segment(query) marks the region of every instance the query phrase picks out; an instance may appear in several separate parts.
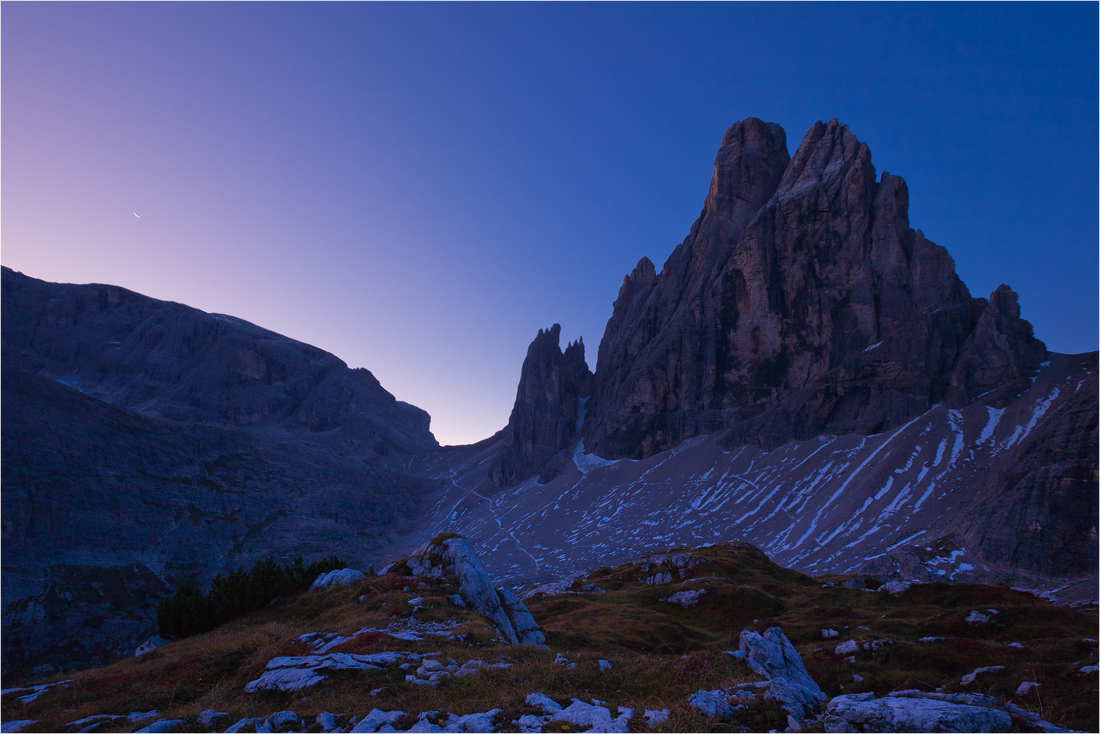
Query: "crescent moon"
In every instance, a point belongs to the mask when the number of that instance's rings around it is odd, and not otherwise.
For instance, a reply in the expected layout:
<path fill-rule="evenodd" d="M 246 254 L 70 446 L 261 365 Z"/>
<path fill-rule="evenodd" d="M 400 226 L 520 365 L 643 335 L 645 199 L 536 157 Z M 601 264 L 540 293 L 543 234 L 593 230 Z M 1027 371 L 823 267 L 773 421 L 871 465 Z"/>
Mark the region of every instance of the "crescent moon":
<path fill-rule="evenodd" d="M 135 210 L 135 212 L 133 212 L 134 216 L 138 218 L 141 218 L 140 215 L 137 215 Z"/>

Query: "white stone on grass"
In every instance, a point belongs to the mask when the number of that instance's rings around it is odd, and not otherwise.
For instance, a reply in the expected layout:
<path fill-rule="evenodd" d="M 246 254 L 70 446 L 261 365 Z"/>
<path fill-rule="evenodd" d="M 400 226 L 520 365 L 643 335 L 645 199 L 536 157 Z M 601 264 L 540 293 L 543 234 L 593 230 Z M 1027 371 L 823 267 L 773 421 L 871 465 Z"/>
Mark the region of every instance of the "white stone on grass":
<path fill-rule="evenodd" d="M 576 667 L 575 663 L 571 662 L 560 653 L 558 653 L 553 663 L 571 669 Z"/>
<path fill-rule="evenodd" d="M 0 723 L 0 733 L 6 734 L 10 733 L 18 732 L 32 724 L 37 723 L 37 720 L 14 720 Z"/>
<path fill-rule="evenodd" d="M 990 666 L 980 667 L 965 675 L 964 675 L 960 681 L 960 685 L 966 686 L 974 682 L 978 675 L 985 673 L 1004 671 L 1005 666 L 995 665 L 997 666 Z"/>
<path fill-rule="evenodd" d="M 607 671 L 611 670 L 613 666 L 609 661 L 603 659 L 599 659 L 598 662 L 599 667 L 601 671 Z"/>
<path fill-rule="evenodd" d="M 1025 681 L 1020 683 L 1015 693 L 1016 696 L 1025 695 L 1035 688 L 1041 685 L 1034 681 Z"/>
<path fill-rule="evenodd" d="M 264 726 L 270 730 L 275 731 L 287 725 L 296 725 L 300 719 L 294 711 L 281 711 L 272 714 L 264 721 Z"/>
<path fill-rule="evenodd" d="M 661 600 L 679 605 L 685 608 L 689 608 L 697 605 L 701 596 L 707 593 L 707 589 L 694 589 L 677 592 Z"/>
<path fill-rule="evenodd" d="M 643 717 L 646 721 L 649 727 L 653 728 L 667 721 L 669 717 L 670 711 L 667 709 L 655 710 L 645 710 Z"/>
<path fill-rule="evenodd" d="M 822 629 L 821 632 L 823 638 L 833 638 L 839 636 L 839 632 L 835 630 L 831 629 Z"/>
<path fill-rule="evenodd" d="M 257 725 L 262 726 L 263 722 L 262 719 L 245 717 L 235 723 L 226 729 L 226 734 L 233 734 L 244 731 L 247 727 L 251 726 L 254 730 Z"/>
<path fill-rule="evenodd" d="M 545 723 L 544 719 L 530 714 L 521 716 L 515 723 L 518 725 L 520 732 L 528 733 L 533 732 L 541 732 L 543 724 Z"/>
<path fill-rule="evenodd" d="M 671 573 L 667 572 L 662 572 L 643 579 L 642 582 L 648 585 L 660 585 L 670 583 L 673 581 Z"/>
<path fill-rule="evenodd" d="M 859 644 L 854 640 L 850 640 L 836 646 L 835 651 L 836 655 L 849 655 L 859 650 Z"/>
<path fill-rule="evenodd" d="M 206 729 L 217 726 L 221 721 L 229 717 L 228 712 L 220 712 L 212 709 L 208 709 L 203 711 L 198 715 L 197 720 L 198 725 Z M 131 720 L 135 714 L 131 714 L 130 716 Z"/>
<path fill-rule="evenodd" d="M 551 715 L 561 711 L 562 706 L 543 694 L 539 693 L 532 693 L 527 696 L 525 700 L 527 705 L 534 706 L 542 709 L 545 714 Z"/>
<path fill-rule="evenodd" d="M 619 715 L 613 719 L 609 709 L 598 705 L 586 703 L 576 700 L 569 706 L 554 714 L 550 720 L 555 721 L 563 721 L 579 727 L 585 727 L 583 731 L 608 732 L 629 732 L 628 721 L 633 715 L 633 709 L 618 706 Z"/>
<path fill-rule="evenodd" d="M 1042 719 L 1035 713 L 1023 709 L 1013 704 L 1009 703 L 1004 705 L 1004 710 L 1014 717 L 1023 720 L 1027 725 L 1038 729 L 1043 732 L 1054 733 L 1060 733 L 1074 731 L 1061 728 Z"/>
<path fill-rule="evenodd" d="M 366 578 L 364 574 L 354 569 L 346 568 L 320 574 L 310 587 L 310 591 L 333 586 L 341 585 L 345 586 L 357 582 Z"/>
<path fill-rule="evenodd" d="M 68 679 L 58 682 L 22 688 L 12 688 L 0 690 L 0 695 L 7 695 L 11 694 L 16 695 L 18 701 L 25 704 L 29 703 L 55 687 L 66 687 L 73 680 Z"/>
<path fill-rule="evenodd" d="M 501 709 L 495 708 L 487 712 L 481 713 L 474 713 L 461 716 L 453 716 L 444 727 L 444 732 L 494 732 L 493 719 L 500 713 Z"/>
<path fill-rule="evenodd" d="M 391 652 L 383 652 L 368 655 L 344 653 L 331 653 L 323 655 L 277 657 L 269 661 L 261 677 L 246 684 L 245 690 L 250 693 L 262 690 L 296 691 L 315 685 L 328 678 L 323 672 L 337 670 L 351 670 L 374 671 L 402 660 L 419 660 L 421 656 L 415 653 Z"/>
<path fill-rule="evenodd" d="M 876 591 L 884 592 L 896 597 L 901 595 L 912 586 L 912 582 L 904 581 L 891 581 L 879 587 Z"/>
<path fill-rule="evenodd" d="M 109 723 L 113 724 L 121 720 L 128 718 L 120 715 L 93 715 L 68 723 L 66 727 L 70 730 L 75 730 L 79 732 L 92 732 L 97 731 L 103 726 Z"/>
<path fill-rule="evenodd" d="M 320 712 L 316 718 L 316 724 L 320 726 L 323 732 L 334 732 L 337 728 L 337 721 L 335 716 L 329 712 Z"/>
<path fill-rule="evenodd" d="M 829 702 L 825 715 L 826 732 L 889 731 L 930 732 L 1009 732 L 1012 727 L 1011 717 L 1005 712 L 985 707 L 959 704 L 926 698 L 888 697 L 875 700 L 873 692 L 838 696 Z"/>
<path fill-rule="evenodd" d="M 964 621 L 971 626 L 980 626 L 990 621 L 989 616 L 975 610 L 971 610 Z"/>
<path fill-rule="evenodd" d="M 734 711 L 728 702 L 726 693 L 722 690 L 706 691 L 701 690 L 689 696 L 689 706 L 698 710 L 704 715 L 710 718 L 728 719 Z"/>
<path fill-rule="evenodd" d="M 350 731 L 354 734 L 369 734 L 382 731 L 395 731 L 392 725 L 405 713 L 399 710 L 391 711 L 385 711 L 375 708 L 354 726 Z"/>

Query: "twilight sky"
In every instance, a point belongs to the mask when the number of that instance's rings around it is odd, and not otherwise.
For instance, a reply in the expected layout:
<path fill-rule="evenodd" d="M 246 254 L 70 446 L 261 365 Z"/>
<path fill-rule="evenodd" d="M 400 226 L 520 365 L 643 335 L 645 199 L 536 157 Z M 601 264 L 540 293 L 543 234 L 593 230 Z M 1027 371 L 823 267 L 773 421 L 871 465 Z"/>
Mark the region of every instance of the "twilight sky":
<path fill-rule="evenodd" d="M 526 347 L 539 329 L 560 321 L 565 341 L 584 335 L 590 367 L 622 279 L 643 254 L 661 265 L 699 214 L 723 131 L 733 122 L 753 115 L 783 125 L 791 153 L 814 120 L 837 117 L 870 146 L 876 168 L 904 177 L 910 186 L 910 224 L 950 251 L 972 294 L 986 296 L 1003 281 L 1018 291 L 1023 315 L 1052 350 L 1072 353 L 1098 349 L 1098 6 L 1094 4 L 700 4 L 4 3 L 0 9 L 0 80 L 2 139 L 0 262 L 50 281 L 110 283 L 212 312 L 228 313 L 332 352 L 353 367 L 368 367 L 391 393 L 428 411 L 440 443 L 467 443 L 486 437 L 506 424 Z"/>

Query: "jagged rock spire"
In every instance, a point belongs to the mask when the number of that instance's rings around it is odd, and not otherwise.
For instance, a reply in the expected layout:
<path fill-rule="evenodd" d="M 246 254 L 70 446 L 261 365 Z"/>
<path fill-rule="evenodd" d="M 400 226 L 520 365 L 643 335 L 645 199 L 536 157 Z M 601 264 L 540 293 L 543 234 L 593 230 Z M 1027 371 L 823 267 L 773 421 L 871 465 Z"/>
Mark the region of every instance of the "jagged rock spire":
<path fill-rule="evenodd" d="M 508 424 L 503 433 L 504 447 L 490 467 L 490 477 L 499 486 L 507 486 L 544 472 L 553 457 L 575 443 L 579 399 L 591 395 L 592 375 L 585 361 L 583 341 L 569 343 L 564 353 L 559 347 L 560 325 L 555 323 L 550 329 L 540 331 L 529 347 L 523 364 L 515 403 Z"/>

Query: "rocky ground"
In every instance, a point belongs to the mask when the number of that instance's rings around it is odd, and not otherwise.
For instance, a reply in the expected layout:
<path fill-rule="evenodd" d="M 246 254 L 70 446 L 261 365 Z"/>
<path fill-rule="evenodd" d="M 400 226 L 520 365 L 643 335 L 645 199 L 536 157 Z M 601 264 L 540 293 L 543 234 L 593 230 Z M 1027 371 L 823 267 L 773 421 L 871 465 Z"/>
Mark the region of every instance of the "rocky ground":
<path fill-rule="evenodd" d="M 811 577 L 779 567 L 753 546 L 739 543 L 672 550 L 562 581 L 510 592 L 494 589 L 470 544 L 461 537 L 441 536 L 415 555 L 394 564 L 381 575 L 329 574 L 329 586 L 275 601 L 271 606 L 206 634 L 180 640 L 110 666 L 2 692 L 4 731 L 946 731 L 1097 730 L 1097 615 L 1095 607 L 1063 608 L 1026 593 L 1001 587 L 961 584 L 878 585 L 860 576 Z"/>

